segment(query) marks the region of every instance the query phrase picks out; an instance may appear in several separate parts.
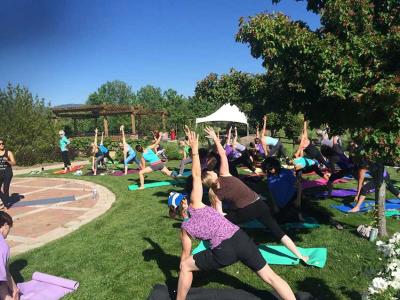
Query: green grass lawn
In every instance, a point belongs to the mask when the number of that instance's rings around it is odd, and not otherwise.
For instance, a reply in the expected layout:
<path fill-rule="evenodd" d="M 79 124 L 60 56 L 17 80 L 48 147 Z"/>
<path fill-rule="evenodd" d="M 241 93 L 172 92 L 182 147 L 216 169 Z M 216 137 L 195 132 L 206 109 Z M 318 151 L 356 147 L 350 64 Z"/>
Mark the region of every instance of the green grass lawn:
<path fill-rule="evenodd" d="M 176 287 L 181 247 L 179 237 L 180 223 L 167 217 L 168 213 L 166 202 L 169 192 L 182 188 L 170 186 L 137 191 L 128 191 L 127 186 L 136 182 L 139 176 L 134 174 L 125 177 L 105 176 L 90 177 L 82 175 L 81 179 L 95 182 L 103 185 L 116 194 L 116 201 L 108 212 L 71 234 L 35 250 L 13 257 L 11 263 L 11 271 L 17 281 L 30 280 L 32 272 L 39 271 L 80 281 L 79 290 L 64 299 L 146 299 L 153 285 L 160 283 Z M 308 201 L 305 205 L 307 211 L 321 222 L 321 227 L 310 231 L 289 231 L 288 235 L 301 247 L 328 247 L 328 260 L 326 266 L 322 269 L 303 266 L 273 266 L 272 268 L 287 281 L 293 289 L 307 291 L 320 299 L 361 299 L 360 292 L 365 290 L 384 262 L 379 260 L 374 244 L 357 236 L 355 230 L 358 225 L 370 223 L 373 218 L 367 214 L 345 215 L 330 208 L 331 204 L 339 203 L 340 200 L 326 199 L 328 200 Z M 220 271 L 195 274 L 193 286 L 224 287 L 233 287 L 255 292 L 269 289 L 259 278 L 242 264 L 238 263 Z M 270 235 L 262 231 L 248 231 L 257 242 L 276 243 Z M 340 231 L 330 226 L 327 220 L 330 215 L 345 225 L 345 229 Z M 389 234 L 400 230 L 399 220 L 387 219 Z M 149 175 L 147 180 L 166 180 L 165 176 L 158 172 Z M 393 180 L 399 180 L 400 176 L 392 172 Z M 342 186 L 355 186 L 355 180 Z M 78 178 L 72 175 L 62 175 L 68 178 Z M 178 162 L 171 162 L 169 166 L 176 166 Z M 262 189 L 264 184 L 258 184 L 257 189 Z"/>

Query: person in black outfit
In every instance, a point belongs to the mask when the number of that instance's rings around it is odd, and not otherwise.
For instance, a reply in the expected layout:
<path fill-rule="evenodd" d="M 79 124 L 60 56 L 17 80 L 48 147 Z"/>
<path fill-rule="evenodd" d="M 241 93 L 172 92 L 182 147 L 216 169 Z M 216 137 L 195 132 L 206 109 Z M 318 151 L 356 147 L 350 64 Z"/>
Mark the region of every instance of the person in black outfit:
<path fill-rule="evenodd" d="M 15 159 L 13 153 L 5 148 L 5 143 L 3 139 L 0 139 L 0 190 L 3 186 L 3 192 L 0 191 L 0 197 L 1 195 L 2 200 L 0 204 L 0 210 L 5 209 L 9 201 L 9 190 L 12 178 L 13 177 L 12 166 L 16 164 Z"/>

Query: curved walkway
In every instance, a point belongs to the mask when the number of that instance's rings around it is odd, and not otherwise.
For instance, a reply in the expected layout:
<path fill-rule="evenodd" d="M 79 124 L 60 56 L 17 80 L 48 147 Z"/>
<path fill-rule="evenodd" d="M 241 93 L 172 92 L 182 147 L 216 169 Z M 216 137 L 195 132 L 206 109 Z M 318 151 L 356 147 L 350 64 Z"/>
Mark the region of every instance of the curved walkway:
<path fill-rule="evenodd" d="M 10 245 L 12 256 L 43 245 L 68 234 L 102 214 L 110 208 L 115 199 L 115 195 L 105 187 L 97 184 L 81 180 L 59 178 L 14 178 L 10 189 L 10 193 L 14 201 L 20 199 L 7 212 L 13 217 L 14 225 L 6 241 Z M 93 189 L 97 190 L 96 197 L 93 197 Z"/>

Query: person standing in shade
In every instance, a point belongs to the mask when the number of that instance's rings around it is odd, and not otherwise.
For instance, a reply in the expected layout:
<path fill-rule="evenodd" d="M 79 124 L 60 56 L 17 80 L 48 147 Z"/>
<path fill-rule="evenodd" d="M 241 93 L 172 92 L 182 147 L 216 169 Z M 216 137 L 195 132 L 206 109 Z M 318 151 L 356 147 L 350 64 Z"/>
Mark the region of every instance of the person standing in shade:
<path fill-rule="evenodd" d="M 59 133 L 60 138 L 59 140 L 59 144 L 63 161 L 64 163 L 64 169 L 66 173 L 71 167 L 71 164 L 69 159 L 68 150 L 68 145 L 70 144 L 70 140 L 65 136 L 65 134 L 64 130 L 60 130 Z"/>
<path fill-rule="evenodd" d="M 0 190 L 3 186 L 3 192 L 0 191 L 1 195 L 2 201 L 0 201 L 0 210 L 7 209 L 5 208 L 9 201 L 9 190 L 12 178 L 13 177 L 12 166 L 16 165 L 16 161 L 12 152 L 5 148 L 5 143 L 3 139 L 0 139 Z"/>
<path fill-rule="evenodd" d="M 10 230 L 13 225 L 13 221 L 10 215 L 5 212 L 0 211 L 0 299 L 5 300 L 20 300 L 19 290 L 15 282 L 10 273 L 8 264 L 10 256 L 10 249 L 8 245 L 5 240 L 9 234 Z"/>

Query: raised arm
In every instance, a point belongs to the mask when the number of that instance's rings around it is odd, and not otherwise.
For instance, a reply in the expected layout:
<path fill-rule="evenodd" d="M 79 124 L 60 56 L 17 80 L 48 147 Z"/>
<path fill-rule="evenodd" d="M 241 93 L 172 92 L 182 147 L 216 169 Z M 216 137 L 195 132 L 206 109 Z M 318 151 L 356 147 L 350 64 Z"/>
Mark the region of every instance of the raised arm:
<path fill-rule="evenodd" d="M 226 144 L 229 145 L 231 144 L 231 133 L 232 127 L 230 127 L 227 134 L 227 139 Z"/>
<path fill-rule="evenodd" d="M 104 132 L 102 132 L 101 137 L 100 145 L 103 145 L 104 139 Z"/>
<path fill-rule="evenodd" d="M 260 138 L 259 126 L 257 123 L 256 128 L 256 138 Z"/>
<path fill-rule="evenodd" d="M 162 132 L 160 132 L 159 135 L 159 137 L 155 139 L 155 143 L 149 146 L 148 148 L 154 149 L 155 148 L 158 146 L 161 140 L 162 134 Z"/>
<path fill-rule="evenodd" d="M 308 139 L 308 134 L 307 125 L 307 121 L 304 121 L 303 126 L 303 137 L 304 139 Z"/>
<path fill-rule="evenodd" d="M 225 150 L 221 144 L 220 140 L 217 137 L 213 128 L 211 127 L 205 127 L 205 132 L 213 139 L 215 144 L 217 148 L 218 153 L 220 157 L 221 162 L 220 165 L 220 172 L 219 172 L 221 176 L 230 176 L 229 170 L 229 166 L 228 161 Z"/>
<path fill-rule="evenodd" d="M 198 141 L 198 135 L 194 132 L 190 131 L 190 129 L 185 125 L 185 132 L 188 137 L 188 141 L 190 146 L 192 150 L 192 166 L 193 188 L 191 194 L 191 199 L 190 197 L 191 204 L 195 209 L 203 205 L 202 200 L 203 195 L 203 191 L 201 177 L 201 169 L 199 156 Z"/>
<path fill-rule="evenodd" d="M 95 131 L 94 140 L 94 145 L 97 146 L 98 136 L 98 130 L 96 127 Z"/>
<path fill-rule="evenodd" d="M 126 162 L 128 149 L 127 149 L 125 136 L 124 131 L 124 125 L 121 125 L 120 128 L 121 133 L 122 137 L 123 149 L 124 163 Z M 127 170 L 127 165 L 125 165 L 125 169 Z"/>
<path fill-rule="evenodd" d="M 267 115 L 264 115 L 263 120 L 263 127 L 262 132 L 260 138 L 261 139 L 263 139 L 266 134 L 266 129 Z"/>
<path fill-rule="evenodd" d="M 234 136 L 232 145 L 234 149 L 235 148 L 237 144 L 238 135 L 237 134 L 237 129 L 238 128 L 234 127 Z"/>

